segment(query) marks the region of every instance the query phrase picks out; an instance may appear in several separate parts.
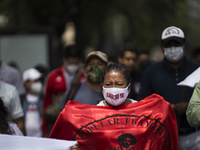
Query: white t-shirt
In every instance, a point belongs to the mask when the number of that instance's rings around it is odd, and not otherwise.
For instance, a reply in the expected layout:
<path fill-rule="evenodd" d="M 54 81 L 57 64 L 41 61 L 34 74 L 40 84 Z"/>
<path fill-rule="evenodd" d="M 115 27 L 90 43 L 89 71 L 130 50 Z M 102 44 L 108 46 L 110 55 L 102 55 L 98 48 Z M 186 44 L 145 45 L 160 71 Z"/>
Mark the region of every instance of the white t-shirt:
<path fill-rule="evenodd" d="M 41 119 L 39 109 L 37 107 L 37 103 L 39 100 L 39 99 L 38 95 L 32 95 L 28 94 L 26 97 L 29 104 L 30 104 L 27 109 L 25 119 L 25 127 L 27 136 L 40 137 L 42 136 L 42 132 L 40 126 L 41 128 Z"/>
<path fill-rule="evenodd" d="M 104 100 L 100 101 L 97 105 L 98 106 L 105 106 L 104 101 L 106 100 Z M 132 103 L 134 103 L 138 101 L 128 98 Z"/>
<path fill-rule="evenodd" d="M 4 104 L 8 109 L 10 115 L 9 117 L 11 120 L 16 119 L 24 116 L 23 111 L 20 100 L 19 95 L 16 89 L 13 85 L 6 83 L 0 81 L 0 96 L 2 99 L 4 103 Z"/>

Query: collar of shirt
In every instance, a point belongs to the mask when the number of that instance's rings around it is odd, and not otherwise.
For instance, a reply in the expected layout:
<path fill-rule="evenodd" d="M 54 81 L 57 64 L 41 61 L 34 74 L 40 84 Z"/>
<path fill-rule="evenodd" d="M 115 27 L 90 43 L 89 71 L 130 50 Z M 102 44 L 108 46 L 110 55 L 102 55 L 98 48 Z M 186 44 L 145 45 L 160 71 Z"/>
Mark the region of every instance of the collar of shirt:
<path fill-rule="evenodd" d="M 164 58 L 163 62 L 164 60 L 164 65 L 170 73 L 171 72 L 172 72 L 176 70 L 175 68 L 171 67 L 167 62 L 166 58 Z M 182 65 L 178 68 L 176 69 L 178 70 L 185 70 L 185 68 L 187 65 L 188 61 L 186 57 L 184 55 L 184 60 Z"/>

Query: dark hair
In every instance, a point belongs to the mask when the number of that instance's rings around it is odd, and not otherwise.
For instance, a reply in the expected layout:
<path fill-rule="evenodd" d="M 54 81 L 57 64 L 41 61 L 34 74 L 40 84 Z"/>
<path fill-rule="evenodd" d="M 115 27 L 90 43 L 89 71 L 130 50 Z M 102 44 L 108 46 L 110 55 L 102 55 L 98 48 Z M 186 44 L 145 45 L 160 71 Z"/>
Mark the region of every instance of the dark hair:
<path fill-rule="evenodd" d="M 7 107 L 5 106 L 3 101 L 1 97 L 0 98 L 0 123 L 1 121 L 0 126 L 0 133 L 3 134 L 11 134 L 11 132 L 9 128 L 8 121 L 8 117 L 9 113 Z"/>
<path fill-rule="evenodd" d="M 139 54 L 137 47 L 134 45 L 130 43 L 128 43 L 124 45 L 119 49 L 119 56 L 122 57 L 124 56 L 125 51 L 128 51 L 136 53 L 137 57 L 138 56 L 138 52 Z"/>
<path fill-rule="evenodd" d="M 102 75 L 102 84 L 104 81 L 104 77 L 105 79 L 106 74 L 112 71 L 120 72 L 120 73 L 124 75 L 124 77 L 127 81 L 127 86 L 131 81 L 131 79 L 129 71 L 127 67 L 123 64 L 115 63 L 113 63 L 109 65 L 104 69 L 104 71 Z"/>
<path fill-rule="evenodd" d="M 82 59 L 83 55 L 82 54 L 82 49 L 76 44 L 72 44 L 74 45 L 69 45 L 64 48 L 63 52 L 63 56 L 66 58 L 71 57 L 75 57 L 81 59 Z"/>
<path fill-rule="evenodd" d="M 140 55 L 144 54 L 149 56 L 151 54 L 147 51 L 142 51 L 137 54 Z"/>
<path fill-rule="evenodd" d="M 196 58 L 198 54 L 199 56 L 200 52 L 200 47 L 196 47 L 193 51 L 192 56 L 192 58 Z"/>

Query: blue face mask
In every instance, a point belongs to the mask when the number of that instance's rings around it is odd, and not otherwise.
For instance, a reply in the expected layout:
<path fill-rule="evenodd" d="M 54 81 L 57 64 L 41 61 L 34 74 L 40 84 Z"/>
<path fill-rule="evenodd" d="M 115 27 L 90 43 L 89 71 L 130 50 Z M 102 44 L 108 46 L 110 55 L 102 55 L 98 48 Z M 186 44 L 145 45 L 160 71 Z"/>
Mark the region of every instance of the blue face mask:
<path fill-rule="evenodd" d="M 164 54 L 167 60 L 169 60 L 171 62 L 175 63 L 179 61 L 183 58 L 184 55 L 183 46 L 175 47 L 174 46 L 167 48 L 163 48 L 164 50 Z"/>

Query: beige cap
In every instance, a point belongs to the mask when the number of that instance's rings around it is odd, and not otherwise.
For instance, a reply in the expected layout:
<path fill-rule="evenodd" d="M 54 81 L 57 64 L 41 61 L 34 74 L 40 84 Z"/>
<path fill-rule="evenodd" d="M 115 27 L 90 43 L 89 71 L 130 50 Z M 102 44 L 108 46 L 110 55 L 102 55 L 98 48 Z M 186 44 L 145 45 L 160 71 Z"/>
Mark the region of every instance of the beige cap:
<path fill-rule="evenodd" d="M 107 55 L 104 53 L 100 51 L 92 51 L 94 52 L 90 52 L 87 56 L 85 62 L 87 65 L 87 62 L 89 59 L 90 58 L 93 56 L 97 56 L 98 57 L 103 61 L 106 63 L 108 62 Z"/>

